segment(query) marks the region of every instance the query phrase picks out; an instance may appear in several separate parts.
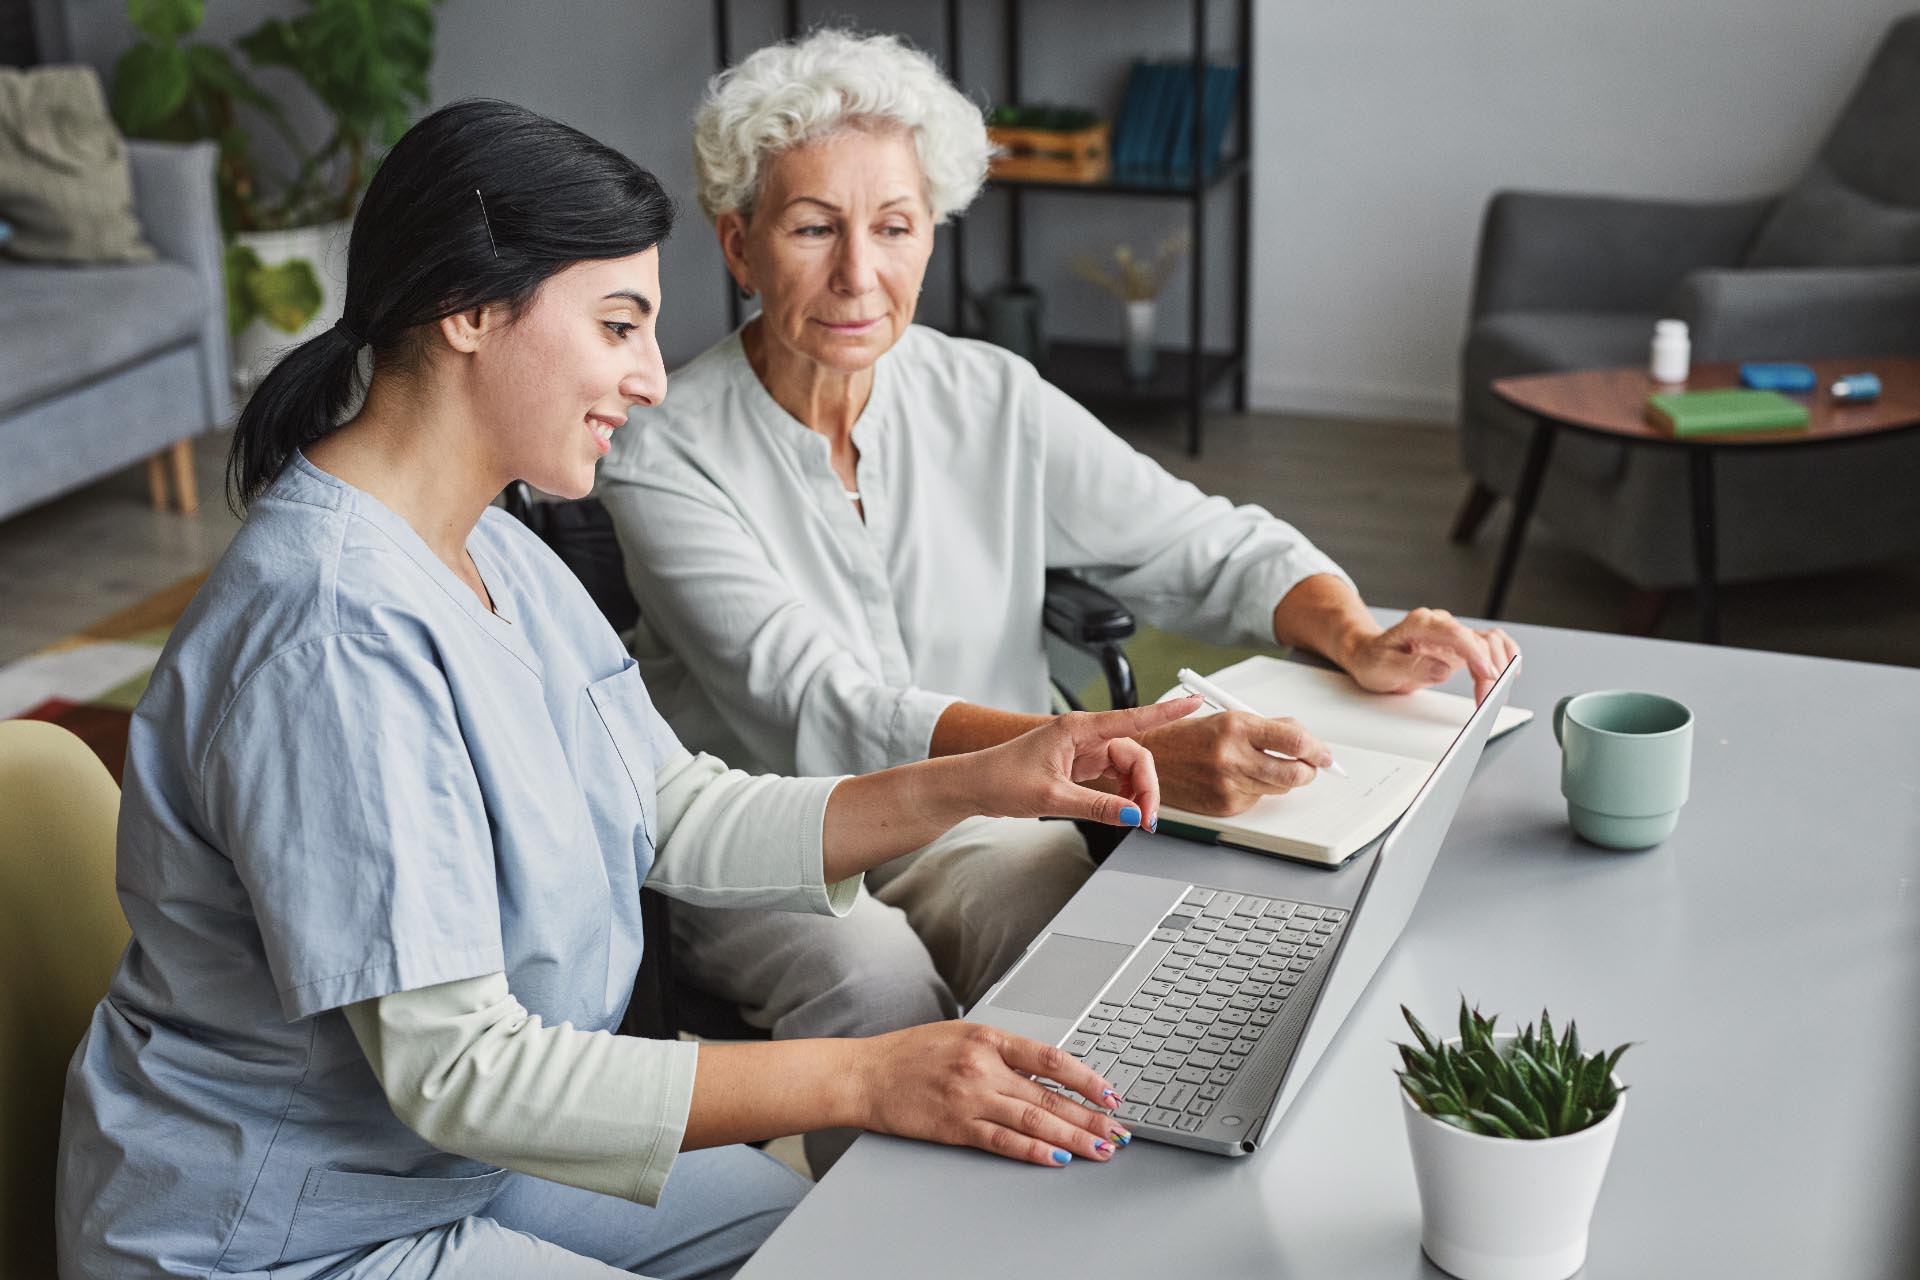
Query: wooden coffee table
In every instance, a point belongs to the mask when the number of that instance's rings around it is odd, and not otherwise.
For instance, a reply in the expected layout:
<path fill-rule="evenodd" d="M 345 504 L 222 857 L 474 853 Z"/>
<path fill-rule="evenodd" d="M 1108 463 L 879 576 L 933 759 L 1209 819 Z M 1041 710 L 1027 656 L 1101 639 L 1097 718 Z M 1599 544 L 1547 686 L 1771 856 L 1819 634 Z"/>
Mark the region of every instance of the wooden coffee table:
<path fill-rule="evenodd" d="M 1920 358 L 1864 357 L 1810 361 L 1817 375 L 1816 391 L 1802 398 L 1810 410 L 1810 425 L 1798 430 L 1677 437 L 1648 413 L 1647 396 L 1658 388 L 1643 368 L 1589 370 L 1496 379 L 1491 388 L 1499 398 L 1533 417 L 1534 426 L 1508 530 L 1483 616 L 1498 619 L 1558 431 L 1570 429 L 1632 445 L 1683 450 L 1688 455 L 1700 638 L 1712 644 L 1720 640 L 1715 594 L 1718 531 L 1715 524 L 1714 457 L 1719 450 L 1834 447 L 1920 426 Z M 1828 390 L 1837 377 L 1860 371 L 1877 372 L 1884 386 L 1880 398 L 1869 405 L 1843 404 L 1833 401 Z M 1684 389 L 1697 390 L 1738 386 L 1737 363 L 1695 365 Z"/>

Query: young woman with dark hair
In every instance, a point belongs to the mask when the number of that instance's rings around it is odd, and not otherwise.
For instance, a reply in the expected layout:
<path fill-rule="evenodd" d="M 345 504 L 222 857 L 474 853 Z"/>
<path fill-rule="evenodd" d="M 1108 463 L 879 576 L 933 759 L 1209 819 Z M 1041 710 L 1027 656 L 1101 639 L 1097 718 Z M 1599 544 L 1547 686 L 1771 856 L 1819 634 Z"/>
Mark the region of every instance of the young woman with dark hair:
<path fill-rule="evenodd" d="M 693 903 L 845 913 L 862 873 L 971 815 L 1061 815 L 1151 824 L 1159 799 L 1150 757 L 1126 737 L 1194 709 L 1192 703 L 1060 720 L 992 750 L 850 778 L 751 777 L 684 750 L 657 714 L 625 649 L 563 565 L 489 499 L 517 478 L 559 495 L 583 495 L 630 407 L 661 400 L 659 244 L 672 226 L 672 205 L 652 175 L 578 132 L 503 103 L 468 102 L 423 119 L 387 155 L 354 222 L 344 320 L 286 357 L 254 393 L 234 437 L 229 486 L 247 521 L 172 636 L 133 720 L 119 827 L 119 892 L 134 937 L 69 1071 L 57 1210 L 63 1274 L 74 1276 L 483 1277 L 730 1274 L 796 1203 L 805 1182 L 739 1142 L 840 1124 L 977 1146 L 1046 1167 L 1111 1156 L 1125 1136 L 1108 1115 L 1040 1088 L 1036 1073 L 1112 1103 L 1106 1082 L 1061 1051 L 983 1027 L 946 1022 L 865 1040 L 700 1046 L 614 1036 L 643 949 L 638 892 L 643 881 Z M 1104 775 L 1118 795 L 1078 785 Z"/>

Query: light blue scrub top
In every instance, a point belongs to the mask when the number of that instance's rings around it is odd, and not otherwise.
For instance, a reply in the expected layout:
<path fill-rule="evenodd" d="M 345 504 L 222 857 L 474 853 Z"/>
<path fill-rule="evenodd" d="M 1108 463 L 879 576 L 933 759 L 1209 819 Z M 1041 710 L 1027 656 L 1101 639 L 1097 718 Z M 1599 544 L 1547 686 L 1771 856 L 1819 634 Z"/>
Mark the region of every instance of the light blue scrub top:
<path fill-rule="evenodd" d="M 397 1120 L 339 1007 L 385 994 L 504 970 L 514 996 L 549 1023 L 612 1029 L 623 1016 L 643 947 L 638 891 L 653 860 L 654 772 L 679 749 L 619 640 L 574 578 L 538 539 L 501 511 L 488 509 L 467 544 L 501 616 L 493 615 L 400 518 L 297 455 L 251 514 L 173 634 L 132 721 L 118 834 L 118 887 L 134 937 L 68 1071 L 57 1215 L 63 1275 L 256 1275 L 273 1265 L 412 1234 L 481 1211 L 507 1174 L 434 1149 Z"/>

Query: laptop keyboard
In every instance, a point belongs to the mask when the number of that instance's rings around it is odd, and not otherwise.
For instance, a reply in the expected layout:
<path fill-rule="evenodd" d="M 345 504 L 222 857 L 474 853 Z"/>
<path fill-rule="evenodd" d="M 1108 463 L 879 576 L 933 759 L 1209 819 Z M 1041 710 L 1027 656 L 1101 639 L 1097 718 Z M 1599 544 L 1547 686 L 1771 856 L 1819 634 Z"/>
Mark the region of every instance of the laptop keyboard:
<path fill-rule="evenodd" d="M 1063 1043 L 1067 1050 L 1105 1077 L 1125 1100 L 1116 1114 L 1124 1122 L 1149 1124 L 1183 1132 L 1196 1132 L 1231 1085 L 1260 1038 L 1283 1012 L 1287 1002 L 1312 974 L 1346 918 L 1345 910 L 1194 887 L 1152 933 L 1152 940 L 1173 945 L 1125 1004 L 1096 1003 Z"/>

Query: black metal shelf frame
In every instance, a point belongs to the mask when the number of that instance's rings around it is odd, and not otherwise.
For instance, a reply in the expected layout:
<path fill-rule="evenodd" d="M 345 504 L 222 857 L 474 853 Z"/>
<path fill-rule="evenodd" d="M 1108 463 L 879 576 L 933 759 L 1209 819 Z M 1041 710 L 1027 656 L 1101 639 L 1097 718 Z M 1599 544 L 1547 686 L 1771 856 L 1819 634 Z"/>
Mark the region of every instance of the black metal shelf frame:
<path fill-rule="evenodd" d="M 1026 278 L 1025 218 L 1028 195 L 1077 195 L 1127 199 L 1174 199 L 1188 202 L 1190 223 L 1188 340 L 1186 346 L 1166 353 L 1159 375 L 1137 389 L 1112 374 L 1122 366 L 1117 344 L 1054 343 L 1047 376 L 1071 394 L 1093 400 L 1185 404 L 1188 455 L 1198 457 L 1203 449 L 1205 402 L 1215 387 L 1230 379 L 1234 410 L 1246 409 L 1250 272 L 1252 145 L 1252 0 L 1233 0 L 1240 73 L 1237 102 L 1239 145 L 1235 156 L 1189 183 L 1121 180 L 1083 183 L 993 181 L 988 187 L 1009 199 L 1006 263 L 1010 281 Z M 1235 206 L 1230 276 L 1233 282 L 1233 341 L 1226 352 L 1207 350 L 1204 340 L 1208 251 L 1207 214 L 1210 196 L 1230 189 Z M 1195 99 L 1193 151 L 1197 164 L 1205 155 L 1205 76 L 1210 47 L 1209 0 L 1189 0 Z M 1004 45 L 1004 101 L 1019 102 L 1022 90 L 1022 0 L 1005 0 Z M 965 331 L 967 233 L 964 217 L 950 224 L 954 332 Z M 942 0 L 950 77 L 963 87 L 959 0 Z M 718 65 L 731 65 L 729 0 L 714 0 Z M 800 33 L 800 0 L 784 0 L 787 38 Z M 741 300 L 728 282 L 729 315 L 735 328 L 741 320 Z"/>

